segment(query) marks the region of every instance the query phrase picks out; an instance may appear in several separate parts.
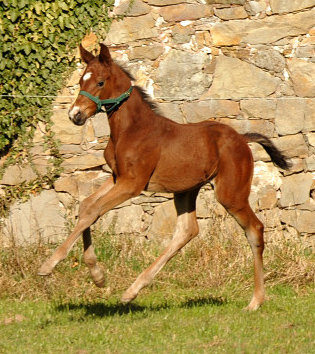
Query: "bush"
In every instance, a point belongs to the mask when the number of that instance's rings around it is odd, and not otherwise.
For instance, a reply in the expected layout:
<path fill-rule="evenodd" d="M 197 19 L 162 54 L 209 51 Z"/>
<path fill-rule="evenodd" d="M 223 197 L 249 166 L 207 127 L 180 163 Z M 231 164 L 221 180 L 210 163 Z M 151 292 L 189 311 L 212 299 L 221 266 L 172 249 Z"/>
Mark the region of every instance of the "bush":
<path fill-rule="evenodd" d="M 72 49 L 76 47 L 85 34 L 92 29 L 96 29 L 101 26 L 105 28 L 109 26 L 108 9 L 113 4 L 113 0 L 49 0 L 42 2 L 35 0 L 3 0 L 0 4 L 0 84 L 1 90 L 2 98 L 0 102 L 0 151 L 8 148 L 17 137 L 31 134 L 28 128 L 35 126 L 38 119 L 45 122 L 49 121 L 49 106 L 57 90 L 61 88 L 64 74 L 74 61 L 74 57 Z"/>
<path fill-rule="evenodd" d="M 108 9 L 113 6 L 113 0 L 47 0 L 43 2 L 35 0 L 2 0 L 0 6 L 0 156 L 7 154 L 4 166 L 0 168 L 0 179 L 6 167 L 11 164 L 25 163 L 31 160 L 29 152 L 35 128 L 39 121 L 44 122 L 47 132 L 46 143 L 52 157 L 49 161 L 52 167 L 48 169 L 47 176 L 42 176 L 46 180 L 52 181 L 59 172 L 60 160 L 58 147 L 50 128 L 51 105 L 67 74 L 74 67 L 75 59 L 75 49 L 88 32 L 92 31 L 99 35 L 103 35 L 109 27 L 111 21 L 108 16 Z M 8 203 L 15 192 L 7 190 L 5 198 L 0 204 L 0 211 L 8 208 L 1 204 Z M 33 185 L 37 186 L 43 184 L 32 181 Z M 30 193 L 30 187 L 26 193 Z"/>

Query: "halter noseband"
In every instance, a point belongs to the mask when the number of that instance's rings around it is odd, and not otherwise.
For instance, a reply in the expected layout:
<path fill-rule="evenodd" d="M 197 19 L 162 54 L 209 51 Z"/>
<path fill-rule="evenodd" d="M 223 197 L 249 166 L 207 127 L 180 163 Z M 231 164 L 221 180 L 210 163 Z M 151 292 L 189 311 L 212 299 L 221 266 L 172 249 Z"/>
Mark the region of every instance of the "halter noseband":
<path fill-rule="evenodd" d="M 121 104 L 124 100 L 128 99 L 133 89 L 132 85 L 128 90 L 118 97 L 117 98 L 100 100 L 99 96 L 94 96 L 89 93 L 85 91 L 81 91 L 78 93 L 87 97 L 93 101 L 97 105 L 97 109 L 96 113 L 100 112 L 102 111 L 107 113 L 107 114 L 111 112 Z M 107 105 L 112 105 L 108 108 L 105 107 L 105 110 L 102 109 L 102 106 L 106 106 Z"/>

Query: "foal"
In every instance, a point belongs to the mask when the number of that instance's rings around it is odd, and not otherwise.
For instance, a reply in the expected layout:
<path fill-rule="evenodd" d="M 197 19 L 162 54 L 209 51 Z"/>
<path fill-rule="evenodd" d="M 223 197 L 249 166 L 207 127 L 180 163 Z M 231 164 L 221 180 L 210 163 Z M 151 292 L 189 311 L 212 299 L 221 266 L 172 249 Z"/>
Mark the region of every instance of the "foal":
<path fill-rule="evenodd" d="M 127 200 L 140 194 L 142 190 L 173 193 L 177 216 L 177 224 L 173 238 L 168 247 L 135 281 L 122 296 L 122 302 L 129 302 L 135 299 L 141 289 L 148 285 L 165 264 L 199 232 L 196 215 L 196 198 L 201 187 L 211 180 L 215 186 L 214 191 L 216 198 L 244 229 L 253 254 L 254 262 L 254 293 L 247 308 L 254 311 L 264 302 L 263 261 L 264 242 L 263 237 L 263 225 L 251 209 L 248 200 L 253 172 L 253 158 L 247 142 L 259 142 L 269 154 L 273 162 L 283 169 L 287 169 L 289 165 L 286 159 L 267 138 L 259 134 L 250 134 L 240 135 L 233 128 L 210 120 L 194 124 L 180 124 L 159 115 L 154 112 L 137 87 L 132 87 L 130 78 L 121 68 L 114 63 L 107 47 L 101 43 L 100 54 L 97 58 L 91 53 L 80 46 L 81 57 L 88 66 L 80 80 L 81 91 L 69 112 L 70 120 L 77 125 L 83 125 L 87 119 L 100 111 L 104 105 L 108 115 L 111 134 L 104 156 L 112 171 L 112 176 L 94 193 L 82 202 L 79 209 L 78 223 L 68 238 L 41 267 L 39 271 L 39 275 L 48 275 L 60 261 L 66 257 L 79 236 L 83 233 L 84 258 L 95 284 L 100 287 L 104 286 L 105 281 L 103 273 L 98 265 L 91 240 L 90 227 L 100 216 Z"/>

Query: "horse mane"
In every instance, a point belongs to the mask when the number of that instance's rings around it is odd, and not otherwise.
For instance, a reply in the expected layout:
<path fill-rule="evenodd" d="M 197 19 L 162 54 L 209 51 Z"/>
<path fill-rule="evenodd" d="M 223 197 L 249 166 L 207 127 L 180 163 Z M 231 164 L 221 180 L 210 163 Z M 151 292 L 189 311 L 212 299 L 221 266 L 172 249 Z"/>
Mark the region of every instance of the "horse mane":
<path fill-rule="evenodd" d="M 145 89 L 137 85 L 133 86 L 138 90 L 142 98 L 156 114 L 161 115 L 160 109 L 159 108 L 156 103 L 152 100 L 151 96 L 147 93 Z M 123 67 L 119 65 L 118 65 L 121 70 L 126 74 L 131 81 L 135 81 L 135 79 L 133 75 Z"/>

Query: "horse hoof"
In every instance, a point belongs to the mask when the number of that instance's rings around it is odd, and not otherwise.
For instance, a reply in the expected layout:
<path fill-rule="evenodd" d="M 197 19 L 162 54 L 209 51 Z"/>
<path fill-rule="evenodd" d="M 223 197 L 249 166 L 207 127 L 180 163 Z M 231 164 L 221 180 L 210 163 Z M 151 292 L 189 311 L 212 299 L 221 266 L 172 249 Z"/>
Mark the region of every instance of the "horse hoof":
<path fill-rule="evenodd" d="M 249 305 L 243 310 L 251 312 L 258 310 L 261 307 L 262 303 L 263 302 L 255 302 L 251 301 Z"/>
<path fill-rule="evenodd" d="M 102 288 L 105 286 L 105 279 L 104 277 L 99 280 L 94 280 L 94 283 L 97 287 Z"/>
<path fill-rule="evenodd" d="M 40 268 L 37 273 L 38 275 L 43 276 L 47 276 L 51 274 L 52 272 L 52 271 L 49 266 L 45 265 L 47 264 L 45 262 Z"/>
<path fill-rule="evenodd" d="M 90 272 L 94 283 L 97 287 L 101 288 L 105 286 L 105 278 L 103 273 L 101 269 L 100 269 L 97 265 L 92 268 L 90 268 Z"/>
<path fill-rule="evenodd" d="M 138 295 L 131 296 L 127 293 L 129 292 L 125 292 L 122 297 L 121 300 L 121 302 L 126 304 L 129 303 L 134 300 L 137 296 Z"/>
<path fill-rule="evenodd" d="M 51 272 L 48 272 L 44 270 L 41 269 L 43 268 L 40 268 L 37 273 L 37 275 L 42 276 L 47 276 L 51 274 Z"/>

